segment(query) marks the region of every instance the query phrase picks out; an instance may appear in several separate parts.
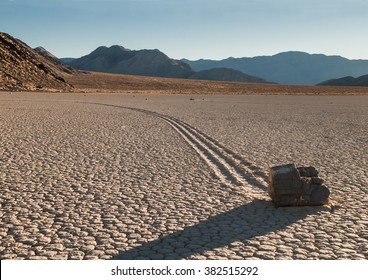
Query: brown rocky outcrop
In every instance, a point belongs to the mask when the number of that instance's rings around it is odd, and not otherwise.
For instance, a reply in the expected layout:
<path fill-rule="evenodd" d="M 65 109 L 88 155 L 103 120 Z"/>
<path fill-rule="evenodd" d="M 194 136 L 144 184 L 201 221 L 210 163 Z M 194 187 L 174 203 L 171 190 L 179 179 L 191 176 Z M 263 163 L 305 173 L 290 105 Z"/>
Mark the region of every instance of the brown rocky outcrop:
<path fill-rule="evenodd" d="M 268 192 L 276 206 L 314 206 L 327 204 L 328 202 L 330 191 L 324 184 L 324 180 L 318 177 L 318 171 L 313 167 L 296 167 L 295 164 L 287 164 L 289 165 L 276 166 L 271 168 L 269 178 Z"/>
<path fill-rule="evenodd" d="M 72 86 L 65 81 L 64 75 L 73 73 L 74 70 L 60 62 L 34 50 L 21 41 L 5 33 L 0 33 L 0 90 L 23 91 L 32 91 L 37 90 L 52 91 L 56 90 L 61 91 L 70 91 Z"/>

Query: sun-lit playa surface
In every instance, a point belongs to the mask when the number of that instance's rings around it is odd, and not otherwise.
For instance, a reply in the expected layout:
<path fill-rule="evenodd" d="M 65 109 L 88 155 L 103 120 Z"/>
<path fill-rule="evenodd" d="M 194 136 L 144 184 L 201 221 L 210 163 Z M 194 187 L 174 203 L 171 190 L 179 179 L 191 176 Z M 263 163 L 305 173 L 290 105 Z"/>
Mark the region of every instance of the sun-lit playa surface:
<path fill-rule="evenodd" d="M 235 96 L 213 95 L 75 94 L 67 93 L 14 93 L 0 92 L 0 259 L 268 259 L 368 259 L 367 165 L 368 161 L 368 96 L 291 96 L 241 95 Z M 317 207 L 274 208 L 266 191 L 268 171 L 272 165 L 291 163 L 317 166 L 331 191 L 331 205 Z"/>

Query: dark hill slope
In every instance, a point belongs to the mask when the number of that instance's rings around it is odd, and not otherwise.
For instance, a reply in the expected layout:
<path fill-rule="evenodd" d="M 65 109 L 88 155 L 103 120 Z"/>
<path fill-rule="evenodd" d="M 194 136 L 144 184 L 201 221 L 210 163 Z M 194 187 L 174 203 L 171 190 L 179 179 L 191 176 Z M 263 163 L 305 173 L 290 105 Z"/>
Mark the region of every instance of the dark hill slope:
<path fill-rule="evenodd" d="M 319 85 L 334 86 L 357 86 L 368 87 L 368 75 L 364 75 L 357 78 L 352 77 L 350 76 L 337 79 L 335 79 L 329 80 L 319 84 Z"/>
<path fill-rule="evenodd" d="M 263 79 L 251 76 L 239 71 L 233 69 L 227 68 L 212 68 L 212 69 L 200 71 L 195 73 L 189 77 L 190 79 L 205 80 L 223 81 L 236 82 L 245 82 L 260 83 L 264 83 L 268 82 Z"/>

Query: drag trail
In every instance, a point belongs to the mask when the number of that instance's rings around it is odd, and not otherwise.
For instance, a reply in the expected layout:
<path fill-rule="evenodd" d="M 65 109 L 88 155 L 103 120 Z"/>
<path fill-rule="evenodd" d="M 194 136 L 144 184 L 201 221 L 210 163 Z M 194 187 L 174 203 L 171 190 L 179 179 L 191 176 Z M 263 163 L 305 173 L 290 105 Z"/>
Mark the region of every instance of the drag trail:
<path fill-rule="evenodd" d="M 254 165 L 224 146 L 216 140 L 183 121 L 173 117 L 155 112 L 143 109 L 100 103 L 84 103 L 89 104 L 112 107 L 135 111 L 161 119 L 170 125 L 197 153 L 211 169 L 219 180 L 229 188 L 233 188 L 235 186 L 245 188 L 248 196 L 257 199 L 266 199 L 267 195 L 266 191 L 267 187 L 267 176 L 264 171 Z"/>

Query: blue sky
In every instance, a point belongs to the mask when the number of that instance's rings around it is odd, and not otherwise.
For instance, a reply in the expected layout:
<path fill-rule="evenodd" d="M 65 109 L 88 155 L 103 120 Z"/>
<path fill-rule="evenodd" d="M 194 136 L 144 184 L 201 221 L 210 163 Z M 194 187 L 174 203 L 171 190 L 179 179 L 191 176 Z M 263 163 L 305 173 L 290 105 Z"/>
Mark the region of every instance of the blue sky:
<path fill-rule="evenodd" d="M 289 50 L 296 50 L 314 53 L 334 54 L 352 58 L 368 59 L 368 38 L 366 29 L 368 25 L 368 0 L 229 0 L 225 1 L 215 0 L 62 0 L 0 0 L 0 31 L 8 33 L 24 41 L 32 47 L 43 46 L 58 57 L 78 57 L 89 53 L 100 45 L 108 46 L 116 44 L 132 49 L 159 49 L 172 58 L 185 58 L 194 59 L 203 58 L 220 59 L 230 57 L 249 57 L 261 55 L 270 55 Z"/>

